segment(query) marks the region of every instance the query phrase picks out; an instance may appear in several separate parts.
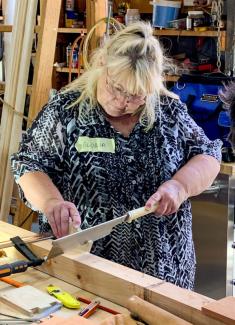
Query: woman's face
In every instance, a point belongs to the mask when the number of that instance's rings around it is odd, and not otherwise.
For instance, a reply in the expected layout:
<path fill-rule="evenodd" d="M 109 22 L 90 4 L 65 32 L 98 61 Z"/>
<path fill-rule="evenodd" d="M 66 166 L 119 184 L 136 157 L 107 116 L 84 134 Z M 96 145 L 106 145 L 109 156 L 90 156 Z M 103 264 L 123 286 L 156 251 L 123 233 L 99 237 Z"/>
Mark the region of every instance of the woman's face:
<path fill-rule="evenodd" d="M 122 115 L 135 113 L 141 105 L 145 103 L 145 95 L 133 95 L 126 93 L 124 85 L 115 83 L 115 80 L 109 76 L 107 69 L 98 81 L 97 88 L 97 99 L 101 106 L 102 106 L 106 113 L 114 117 L 122 116 Z"/>

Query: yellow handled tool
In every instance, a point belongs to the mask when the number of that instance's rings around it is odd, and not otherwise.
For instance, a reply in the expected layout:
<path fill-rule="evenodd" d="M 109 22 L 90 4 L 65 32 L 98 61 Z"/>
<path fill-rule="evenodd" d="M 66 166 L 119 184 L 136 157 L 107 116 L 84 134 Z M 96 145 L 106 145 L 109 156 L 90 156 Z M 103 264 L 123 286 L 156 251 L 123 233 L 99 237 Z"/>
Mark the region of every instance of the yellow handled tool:
<path fill-rule="evenodd" d="M 80 307 L 80 302 L 69 293 L 61 290 L 59 287 L 52 285 L 50 285 L 46 288 L 49 294 L 52 295 L 62 303 L 65 307 L 73 309 L 79 309 Z"/>

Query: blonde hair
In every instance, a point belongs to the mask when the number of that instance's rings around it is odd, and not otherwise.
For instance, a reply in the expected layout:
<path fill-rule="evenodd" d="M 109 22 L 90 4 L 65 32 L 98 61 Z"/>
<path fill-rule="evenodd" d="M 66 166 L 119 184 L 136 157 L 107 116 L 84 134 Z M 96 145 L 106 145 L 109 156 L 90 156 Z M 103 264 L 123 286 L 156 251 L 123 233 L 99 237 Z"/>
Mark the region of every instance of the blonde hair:
<path fill-rule="evenodd" d="M 160 106 L 160 95 L 167 95 L 173 98 L 178 97 L 166 89 L 163 82 L 163 72 L 169 61 L 164 56 L 159 41 L 153 36 L 151 24 L 143 22 L 137 22 L 118 31 L 106 42 L 102 48 L 96 49 L 91 57 L 89 69 L 85 71 L 82 75 L 67 86 L 64 91 L 80 91 L 80 97 L 68 107 L 73 106 L 82 102 L 83 100 L 88 99 L 90 104 L 91 109 L 97 106 L 96 92 L 97 90 L 97 83 L 102 74 L 108 69 L 109 73 L 115 81 L 117 83 L 125 84 L 125 91 L 131 94 L 142 94 L 146 95 L 146 101 L 140 117 L 140 121 L 148 130 L 153 125 L 155 118 L 155 108 Z M 84 114 L 83 108 L 81 106 L 81 114 Z"/>

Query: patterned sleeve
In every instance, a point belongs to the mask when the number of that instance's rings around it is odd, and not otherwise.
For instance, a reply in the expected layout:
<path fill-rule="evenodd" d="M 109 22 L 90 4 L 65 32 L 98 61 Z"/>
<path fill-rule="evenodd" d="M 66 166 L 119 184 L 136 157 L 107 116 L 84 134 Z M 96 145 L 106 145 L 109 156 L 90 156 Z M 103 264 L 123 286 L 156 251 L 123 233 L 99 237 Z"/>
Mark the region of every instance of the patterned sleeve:
<path fill-rule="evenodd" d="M 32 172 L 41 171 L 47 173 L 53 180 L 53 175 L 56 175 L 62 168 L 61 164 L 63 160 L 63 154 L 65 145 L 63 133 L 63 120 L 60 115 L 61 107 L 60 109 L 61 102 L 59 101 L 53 100 L 46 105 L 39 114 L 31 126 L 23 136 L 18 153 L 12 154 L 11 161 L 13 174 L 17 184 L 20 177 L 27 172 Z M 21 197 L 25 202 L 25 199 L 22 191 L 19 187 Z"/>
<path fill-rule="evenodd" d="M 194 120 L 190 116 L 187 111 L 187 107 L 179 101 L 176 105 L 178 111 L 177 113 L 180 136 L 183 140 L 185 144 L 186 152 L 186 159 L 188 160 L 198 154 L 203 154 L 212 156 L 220 162 L 221 160 L 221 152 L 222 142 L 218 139 L 212 141 L 208 139 L 204 132 L 202 128 L 198 126 Z"/>

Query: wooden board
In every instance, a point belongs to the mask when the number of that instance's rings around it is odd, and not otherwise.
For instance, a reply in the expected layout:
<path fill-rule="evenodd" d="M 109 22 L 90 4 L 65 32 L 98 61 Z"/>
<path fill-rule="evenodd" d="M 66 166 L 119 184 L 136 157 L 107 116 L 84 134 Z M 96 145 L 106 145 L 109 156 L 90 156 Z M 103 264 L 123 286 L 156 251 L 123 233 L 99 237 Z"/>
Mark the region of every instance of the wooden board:
<path fill-rule="evenodd" d="M 220 172 L 221 174 L 225 174 L 230 176 L 234 176 L 235 174 L 235 163 L 222 163 L 224 162 L 221 163 Z"/>
<path fill-rule="evenodd" d="M 215 319 L 220 320 L 224 322 L 224 324 L 233 325 L 235 324 L 235 297 L 226 297 L 224 298 L 219 300 L 208 304 L 203 306 L 202 310 L 204 314 L 210 316 Z"/>
<path fill-rule="evenodd" d="M 28 285 L 16 288 L 4 293 L 0 293 L 0 300 L 10 306 L 17 310 L 24 313 L 28 316 L 34 316 L 41 313 L 45 312 L 52 307 L 59 309 L 62 305 L 58 300 L 48 294 L 33 287 Z"/>

